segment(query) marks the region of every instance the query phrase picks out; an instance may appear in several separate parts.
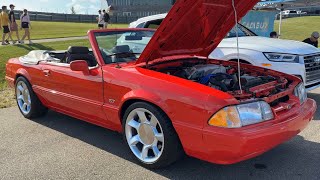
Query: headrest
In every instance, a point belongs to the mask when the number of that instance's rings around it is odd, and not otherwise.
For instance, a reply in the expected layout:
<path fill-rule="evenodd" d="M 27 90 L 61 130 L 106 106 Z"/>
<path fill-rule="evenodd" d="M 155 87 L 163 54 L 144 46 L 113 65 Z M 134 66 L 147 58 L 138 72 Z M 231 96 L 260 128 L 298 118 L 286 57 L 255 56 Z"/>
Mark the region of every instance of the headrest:
<path fill-rule="evenodd" d="M 74 46 L 69 46 L 68 51 L 70 54 L 88 54 L 89 52 L 89 51 L 88 47 Z"/>
<path fill-rule="evenodd" d="M 115 53 L 123 53 L 130 52 L 130 47 L 127 45 L 122 45 L 114 47 L 112 51 Z"/>

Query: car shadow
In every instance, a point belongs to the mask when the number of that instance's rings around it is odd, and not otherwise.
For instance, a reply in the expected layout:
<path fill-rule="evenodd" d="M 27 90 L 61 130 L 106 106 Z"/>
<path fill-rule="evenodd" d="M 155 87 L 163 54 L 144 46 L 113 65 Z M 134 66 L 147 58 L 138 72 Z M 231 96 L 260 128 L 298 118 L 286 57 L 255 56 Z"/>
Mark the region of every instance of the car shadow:
<path fill-rule="evenodd" d="M 308 98 L 314 99 L 316 102 L 320 102 L 320 94 L 316 93 L 308 93 Z M 314 116 L 315 121 L 316 120 L 320 120 L 320 108 L 317 108 L 317 110 Z"/>
<path fill-rule="evenodd" d="M 295 138 L 260 156 L 234 165 L 219 165 L 213 164 L 189 157 L 184 158 L 171 166 L 162 169 L 152 170 L 152 171 L 164 177 L 171 179 L 245 179 L 251 178 L 268 179 L 297 179 L 301 178 L 308 179 L 316 179 L 320 177 L 320 173 L 319 169 L 320 163 L 320 144 L 306 140 L 301 136 L 297 135 Z M 45 117 L 32 120 L 35 122 L 42 125 L 62 133 L 68 136 L 75 138 L 121 158 L 136 163 L 137 162 L 130 153 L 123 139 L 121 134 L 75 119 L 53 111 L 49 111 Z"/>
<path fill-rule="evenodd" d="M 35 44 L 28 44 L 24 45 L 18 44 L 14 46 L 25 49 L 29 51 L 36 50 L 55 50 L 51 47 L 45 46 L 41 44 L 33 43 Z"/>

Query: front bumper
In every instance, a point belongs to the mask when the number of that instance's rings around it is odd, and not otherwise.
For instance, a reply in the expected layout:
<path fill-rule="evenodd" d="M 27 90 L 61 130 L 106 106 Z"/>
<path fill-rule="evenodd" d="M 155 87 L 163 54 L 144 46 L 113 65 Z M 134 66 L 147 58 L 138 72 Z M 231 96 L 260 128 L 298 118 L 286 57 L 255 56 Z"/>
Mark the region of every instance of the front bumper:
<path fill-rule="evenodd" d="M 287 113 L 282 116 L 278 116 L 275 120 L 238 129 L 227 129 L 208 126 L 203 130 L 203 143 L 205 147 L 205 153 L 198 157 L 203 160 L 219 164 L 232 164 L 258 156 L 280 144 L 290 139 L 300 133 L 308 124 L 311 121 L 316 110 L 316 101 L 309 99 L 301 106 L 290 110 L 291 115 L 289 118 Z"/>

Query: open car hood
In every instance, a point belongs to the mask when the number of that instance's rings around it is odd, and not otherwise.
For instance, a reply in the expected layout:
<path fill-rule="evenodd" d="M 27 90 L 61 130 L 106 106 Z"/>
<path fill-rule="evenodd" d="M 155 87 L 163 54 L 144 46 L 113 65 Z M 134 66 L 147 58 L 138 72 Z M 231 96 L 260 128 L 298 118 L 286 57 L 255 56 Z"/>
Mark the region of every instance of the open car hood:
<path fill-rule="evenodd" d="M 137 64 L 142 63 L 147 63 L 153 60 L 169 56 L 180 55 L 190 55 L 208 57 L 211 52 L 216 48 L 226 35 L 234 26 L 236 24 L 234 12 L 232 5 L 232 0 L 178 0 L 163 21 L 137 61 Z M 239 21 L 244 16 L 245 16 L 248 11 L 252 9 L 259 0 L 234 0 Z"/>

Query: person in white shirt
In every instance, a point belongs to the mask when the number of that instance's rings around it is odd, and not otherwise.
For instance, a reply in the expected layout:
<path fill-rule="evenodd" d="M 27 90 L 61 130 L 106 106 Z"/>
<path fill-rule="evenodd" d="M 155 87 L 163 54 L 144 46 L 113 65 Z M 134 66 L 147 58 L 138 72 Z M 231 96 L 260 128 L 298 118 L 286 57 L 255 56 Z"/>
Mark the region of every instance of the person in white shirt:
<path fill-rule="evenodd" d="M 98 28 L 100 29 L 104 29 L 105 25 L 104 17 L 104 13 L 103 15 L 101 10 L 99 10 L 98 13 L 99 13 L 99 17 L 97 18 L 98 22 Z"/>
<path fill-rule="evenodd" d="M 32 42 L 30 38 L 30 33 L 29 28 L 31 27 L 30 18 L 29 14 L 28 13 L 27 9 L 24 9 L 23 13 L 20 18 L 21 24 L 21 29 L 24 29 L 25 33 L 23 37 L 22 38 L 21 42 L 22 44 L 24 43 L 24 39 L 27 37 L 28 37 L 29 43 L 30 44 L 32 44 Z"/>

